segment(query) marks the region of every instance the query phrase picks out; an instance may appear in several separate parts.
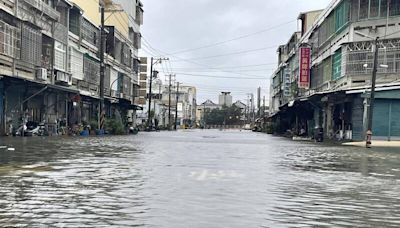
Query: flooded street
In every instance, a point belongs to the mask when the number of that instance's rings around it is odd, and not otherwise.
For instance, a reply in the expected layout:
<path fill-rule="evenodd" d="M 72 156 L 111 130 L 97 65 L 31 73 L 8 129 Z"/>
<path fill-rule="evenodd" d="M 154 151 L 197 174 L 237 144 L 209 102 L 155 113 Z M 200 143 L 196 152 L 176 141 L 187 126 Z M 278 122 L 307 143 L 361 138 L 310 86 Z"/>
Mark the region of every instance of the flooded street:
<path fill-rule="evenodd" d="M 234 131 L 199 131 L 141 133 L 136 136 L 93 138 L 54 138 L 49 139 L 31 138 L 1 138 L 1 145 L 14 147 L 15 151 L 0 150 L 0 221 L 1 227 L 155 227 L 373 227 L 400 227 L 400 150 L 368 150 L 361 148 L 331 146 L 293 141 L 262 134 Z"/>

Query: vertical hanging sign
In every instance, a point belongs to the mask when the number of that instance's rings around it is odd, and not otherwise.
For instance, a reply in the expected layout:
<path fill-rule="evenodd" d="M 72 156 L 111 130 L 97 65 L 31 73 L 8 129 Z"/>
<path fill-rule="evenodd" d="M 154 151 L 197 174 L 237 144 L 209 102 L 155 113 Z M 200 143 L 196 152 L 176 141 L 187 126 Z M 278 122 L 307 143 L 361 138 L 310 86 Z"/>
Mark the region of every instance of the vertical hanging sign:
<path fill-rule="evenodd" d="M 299 61 L 300 59 L 299 72 L 299 88 L 303 88 L 308 89 L 310 85 L 310 75 L 311 55 L 311 49 L 308 47 L 301 47 L 299 53 L 300 51 L 300 56 Z"/>
<path fill-rule="evenodd" d="M 284 96 L 286 97 L 290 97 L 291 93 L 291 83 L 290 79 L 291 75 L 290 74 L 290 69 L 288 65 L 284 70 Z"/>

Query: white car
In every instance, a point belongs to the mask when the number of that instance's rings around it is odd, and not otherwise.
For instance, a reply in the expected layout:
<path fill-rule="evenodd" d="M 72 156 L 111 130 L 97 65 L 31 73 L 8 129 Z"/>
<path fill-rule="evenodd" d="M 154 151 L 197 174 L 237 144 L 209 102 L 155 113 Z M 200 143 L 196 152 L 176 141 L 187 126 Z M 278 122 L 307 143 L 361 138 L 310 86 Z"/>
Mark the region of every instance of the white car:
<path fill-rule="evenodd" d="M 251 125 L 249 124 L 245 124 L 244 129 L 245 130 L 252 130 Z"/>

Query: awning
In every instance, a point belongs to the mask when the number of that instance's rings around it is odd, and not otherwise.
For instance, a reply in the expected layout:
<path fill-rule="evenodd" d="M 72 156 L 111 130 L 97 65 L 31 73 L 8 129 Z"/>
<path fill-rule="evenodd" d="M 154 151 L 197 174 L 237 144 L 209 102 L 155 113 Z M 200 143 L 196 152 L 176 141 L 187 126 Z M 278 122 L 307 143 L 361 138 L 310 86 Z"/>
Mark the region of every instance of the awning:
<path fill-rule="evenodd" d="M 143 107 L 137 105 L 131 104 L 132 105 L 122 106 L 128 109 L 129 110 L 143 110 Z"/>
<path fill-rule="evenodd" d="M 47 86 L 51 89 L 60 90 L 65 92 L 74 93 L 79 93 L 79 91 L 74 89 L 63 86 L 54 85 L 50 84 L 47 84 Z"/>

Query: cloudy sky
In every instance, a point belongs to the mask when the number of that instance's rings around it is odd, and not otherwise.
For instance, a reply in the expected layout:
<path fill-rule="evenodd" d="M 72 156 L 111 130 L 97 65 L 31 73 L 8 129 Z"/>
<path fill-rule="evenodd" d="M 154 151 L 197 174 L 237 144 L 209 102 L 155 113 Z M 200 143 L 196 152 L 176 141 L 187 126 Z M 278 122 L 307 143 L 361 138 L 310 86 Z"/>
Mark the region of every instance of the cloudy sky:
<path fill-rule="evenodd" d="M 195 85 L 198 90 L 197 100 L 199 104 L 206 99 L 217 101 L 220 91 L 231 91 L 234 99 L 245 101 L 248 93 L 256 93 L 257 87 L 262 87 L 262 94 L 268 97 L 269 79 L 277 63 L 276 50 L 278 45 L 286 43 L 292 33 L 296 31 L 298 26 L 296 20 L 300 12 L 325 8 L 331 0 L 281 0 L 277 1 L 267 0 L 176 0 L 142 0 L 144 5 L 144 24 L 142 28 L 143 41 L 141 55 L 165 56 L 171 60 L 157 66 L 158 70 L 167 74 L 171 72 L 175 73 L 178 81 L 186 85 Z M 165 76 L 161 75 L 162 80 Z"/>

